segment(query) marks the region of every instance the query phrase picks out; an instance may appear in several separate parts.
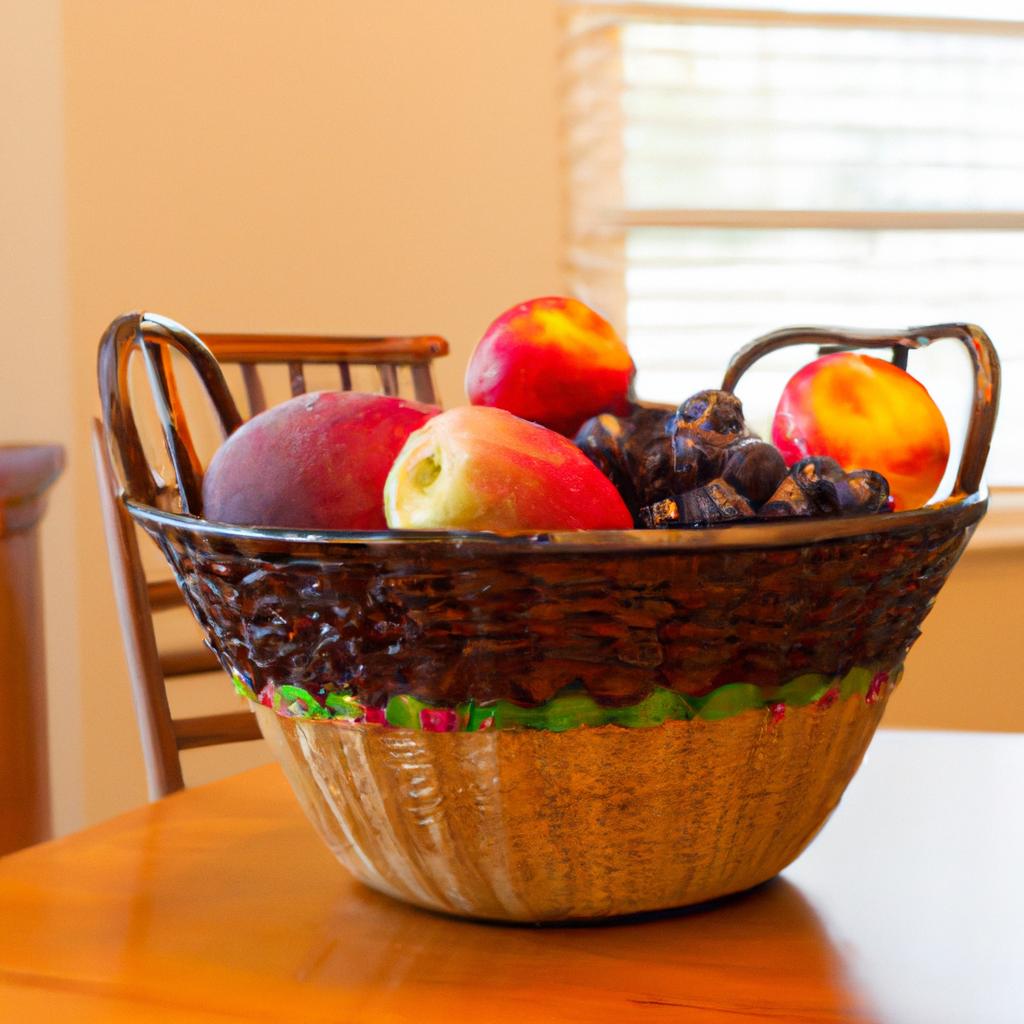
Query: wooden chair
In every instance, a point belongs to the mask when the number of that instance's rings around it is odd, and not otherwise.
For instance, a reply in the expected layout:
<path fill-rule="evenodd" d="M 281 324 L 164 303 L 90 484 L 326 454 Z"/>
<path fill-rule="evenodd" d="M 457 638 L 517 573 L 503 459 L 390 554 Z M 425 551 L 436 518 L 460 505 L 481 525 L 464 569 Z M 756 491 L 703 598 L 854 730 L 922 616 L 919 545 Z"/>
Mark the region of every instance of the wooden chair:
<path fill-rule="evenodd" d="M 150 798 L 155 799 L 184 787 L 180 751 L 261 738 L 254 716 L 246 711 L 181 718 L 173 718 L 167 692 L 167 680 L 221 670 L 215 656 L 203 645 L 160 650 L 153 615 L 185 605 L 174 580 L 147 578 L 138 542 L 137 530 L 125 507 L 101 424 L 93 421 L 93 447 L 111 569 L 143 748 Z M 372 367 L 379 379 L 381 393 L 399 395 L 401 369 L 409 369 L 415 399 L 436 405 L 437 399 L 431 368 L 432 359 L 448 353 L 447 341 L 438 337 L 340 337 L 293 335 L 206 334 L 201 336 L 222 365 L 239 365 L 250 417 L 267 407 L 262 371 L 274 365 L 286 367 L 292 395 L 306 392 L 306 365 L 331 364 L 338 369 L 340 390 L 352 390 L 354 367 Z M 173 402 L 179 401 L 167 348 L 163 349 L 163 368 Z"/>

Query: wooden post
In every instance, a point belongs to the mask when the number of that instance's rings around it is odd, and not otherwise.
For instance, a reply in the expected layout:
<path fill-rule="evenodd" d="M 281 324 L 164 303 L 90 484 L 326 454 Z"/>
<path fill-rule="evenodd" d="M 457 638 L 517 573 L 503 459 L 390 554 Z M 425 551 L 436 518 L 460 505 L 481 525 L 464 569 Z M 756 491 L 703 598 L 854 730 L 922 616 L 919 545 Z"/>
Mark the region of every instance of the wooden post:
<path fill-rule="evenodd" d="M 38 526 L 45 507 L 45 493 L 63 469 L 64 453 L 59 446 L 0 446 L 0 855 L 49 838 L 51 827 L 47 731 L 47 715 Z"/>

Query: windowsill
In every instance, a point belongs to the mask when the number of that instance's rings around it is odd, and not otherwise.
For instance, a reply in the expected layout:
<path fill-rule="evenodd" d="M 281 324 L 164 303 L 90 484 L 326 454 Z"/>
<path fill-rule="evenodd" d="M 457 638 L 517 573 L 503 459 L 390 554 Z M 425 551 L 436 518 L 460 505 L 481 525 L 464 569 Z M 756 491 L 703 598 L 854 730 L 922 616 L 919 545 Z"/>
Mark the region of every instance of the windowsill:
<path fill-rule="evenodd" d="M 968 553 L 992 550 L 1019 549 L 1024 551 L 1024 488 L 994 488 L 991 493 L 989 507 L 986 515 L 980 524 L 968 548 Z"/>

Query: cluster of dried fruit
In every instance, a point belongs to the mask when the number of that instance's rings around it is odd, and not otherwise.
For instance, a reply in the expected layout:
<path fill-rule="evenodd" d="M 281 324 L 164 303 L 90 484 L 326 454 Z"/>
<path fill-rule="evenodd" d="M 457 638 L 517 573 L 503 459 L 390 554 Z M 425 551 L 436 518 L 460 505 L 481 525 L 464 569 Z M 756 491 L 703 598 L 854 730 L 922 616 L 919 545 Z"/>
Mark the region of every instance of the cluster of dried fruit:
<path fill-rule="evenodd" d="M 744 420 L 741 402 L 730 392 L 707 390 L 692 395 L 674 411 L 638 407 L 626 418 L 604 413 L 586 422 L 576 436 L 576 444 L 615 484 L 639 527 L 656 528 L 709 525 L 736 520 L 876 512 L 889 506 L 889 487 L 883 475 L 867 469 L 846 473 L 836 461 L 825 456 L 804 458 L 788 469 L 777 447 L 755 436 Z"/>

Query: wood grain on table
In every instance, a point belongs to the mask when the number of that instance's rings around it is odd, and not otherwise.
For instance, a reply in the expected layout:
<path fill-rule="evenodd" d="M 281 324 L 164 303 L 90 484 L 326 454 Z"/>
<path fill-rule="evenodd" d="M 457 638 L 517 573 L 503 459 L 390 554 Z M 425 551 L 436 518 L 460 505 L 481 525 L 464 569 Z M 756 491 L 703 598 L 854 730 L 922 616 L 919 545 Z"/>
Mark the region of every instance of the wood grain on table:
<path fill-rule="evenodd" d="M 0 1020 L 23 1021 L 493 1021 L 778 1021 L 1007 1022 L 1024 1020 L 1024 907 L 1019 866 L 1024 846 L 1024 811 L 1016 794 L 1024 768 L 1024 736 L 881 732 L 834 818 L 808 852 L 782 877 L 748 894 L 693 911 L 593 927 L 510 927 L 459 921 L 408 908 L 352 882 L 314 835 L 274 765 L 162 800 L 83 832 L 0 859 Z"/>

